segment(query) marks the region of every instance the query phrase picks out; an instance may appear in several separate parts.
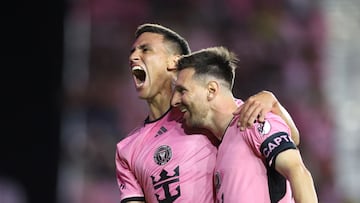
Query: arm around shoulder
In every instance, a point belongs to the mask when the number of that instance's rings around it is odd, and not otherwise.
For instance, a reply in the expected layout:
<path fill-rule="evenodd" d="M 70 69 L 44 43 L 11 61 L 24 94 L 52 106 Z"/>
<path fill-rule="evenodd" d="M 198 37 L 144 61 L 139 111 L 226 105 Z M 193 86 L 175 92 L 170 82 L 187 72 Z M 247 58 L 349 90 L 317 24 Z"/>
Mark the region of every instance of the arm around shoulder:
<path fill-rule="evenodd" d="M 294 142 L 296 146 L 298 146 L 300 142 L 300 137 L 299 132 L 293 120 L 287 110 L 281 105 L 279 101 L 276 101 L 273 106 L 273 112 L 281 117 L 286 123 L 289 127 L 291 131 L 291 137 Z"/>
<path fill-rule="evenodd" d="M 240 118 L 238 125 L 241 128 L 239 129 L 244 131 L 245 127 L 251 127 L 256 120 L 263 123 L 265 119 L 265 115 L 269 112 L 276 114 L 282 118 L 286 123 L 289 127 L 291 131 L 291 137 L 296 145 L 299 145 L 300 139 L 298 130 L 295 124 L 290 115 L 287 111 L 280 103 L 272 92 L 264 90 L 248 98 L 234 113 L 235 115 L 238 114 Z"/>

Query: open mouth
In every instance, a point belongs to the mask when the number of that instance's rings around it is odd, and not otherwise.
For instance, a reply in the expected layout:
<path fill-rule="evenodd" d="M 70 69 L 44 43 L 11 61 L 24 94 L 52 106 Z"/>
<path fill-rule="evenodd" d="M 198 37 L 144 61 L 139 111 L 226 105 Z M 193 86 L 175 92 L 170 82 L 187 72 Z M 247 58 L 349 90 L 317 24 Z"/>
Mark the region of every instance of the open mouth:
<path fill-rule="evenodd" d="M 187 120 L 185 119 L 190 116 L 188 115 L 190 114 L 186 107 L 182 106 L 178 109 L 183 113 L 183 119 Z"/>
<path fill-rule="evenodd" d="M 135 80 L 135 81 L 138 86 L 140 86 L 145 82 L 146 76 L 146 72 L 144 70 L 141 66 L 135 66 L 133 67 L 132 68 L 132 73 L 135 77 L 134 76 Z"/>
<path fill-rule="evenodd" d="M 184 107 L 180 107 L 180 111 L 183 113 L 184 113 L 188 110 Z"/>

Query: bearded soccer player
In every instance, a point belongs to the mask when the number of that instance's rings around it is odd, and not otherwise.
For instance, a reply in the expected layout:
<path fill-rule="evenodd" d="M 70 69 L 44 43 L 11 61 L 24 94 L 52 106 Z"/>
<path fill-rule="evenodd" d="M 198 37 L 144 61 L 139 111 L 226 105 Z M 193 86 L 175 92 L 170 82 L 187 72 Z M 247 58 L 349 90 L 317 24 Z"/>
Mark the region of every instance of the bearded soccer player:
<path fill-rule="evenodd" d="M 239 117 L 232 114 L 242 102 L 233 97 L 232 90 L 237 59 L 234 53 L 230 52 L 225 47 L 216 47 L 202 50 L 181 58 L 178 63 L 178 76 L 172 101 L 172 105 L 178 107 L 184 114 L 185 123 L 188 127 L 199 128 L 204 128 L 210 131 L 221 143 L 218 148 L 217 158 L 214 175 L 216 192 L 216 200 L 220 203 L 237 203 L 242 202 L 273 203 L 277 202 L 284 203 L 296 202 L 301 203 L 317 203 L 317 198 L 311 174 L 304 165 L 300 154 L 290 135 L 290 129 L 280 117 L 272 113 L 266 114 L 264 122 L 256 122 L 244 131 L 239 131 L 236 125 Z"/>

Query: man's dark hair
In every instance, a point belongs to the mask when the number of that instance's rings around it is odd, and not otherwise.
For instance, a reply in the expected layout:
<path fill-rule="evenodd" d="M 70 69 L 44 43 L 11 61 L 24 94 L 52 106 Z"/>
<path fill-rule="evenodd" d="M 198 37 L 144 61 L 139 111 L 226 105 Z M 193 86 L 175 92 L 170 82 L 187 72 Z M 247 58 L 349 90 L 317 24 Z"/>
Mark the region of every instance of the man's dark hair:
<path fill-rule="evenodd" d="M 200 50 L 184 56 L 179 59 L 177 66 L 178 71 L 188 68 L 194 68 L 195 72 L 194 76 L 198 76 L 209 75 L 224 80 L 228 84 L 230 89 L 232 89 L 234 81 L 235 75 L 235 70 L 237 66 L 238 59 L 235 54 L 224 47 L 213 47 L 205 49 Z"/>
<path fill-rule="evenodd" d="M 135 33 L 135 38 L 138 38 L 141 34 L 146 32 L 155 33 L 159 34 L 163 36 L 165 41 L 170 42 L 172 48 L 175 53 L 181 55 L 186 55 L 191 53 L 191 51 L 187 41 L 184 38 L 174 31 L 168 28 L 158 24 L 154 24 L 146 23 L 148 24 L 143 24 L 138 27 Z"/>

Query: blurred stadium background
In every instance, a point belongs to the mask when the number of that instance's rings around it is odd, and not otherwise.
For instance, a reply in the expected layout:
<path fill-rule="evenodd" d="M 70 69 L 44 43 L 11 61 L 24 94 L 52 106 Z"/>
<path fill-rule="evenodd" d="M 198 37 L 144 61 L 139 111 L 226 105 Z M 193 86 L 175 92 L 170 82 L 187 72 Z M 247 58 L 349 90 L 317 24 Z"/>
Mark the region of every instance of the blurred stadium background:
<path fill-rule="evenodd" d="M 10 133 L 5 133 L 1 148 L 0 177 L 0 203 L 54 202 L 59 203 L 100 203 L 119 202 L 114 166 L 115 144 L 146 117 L 147 109 L 144 102 L 136 97 L 128 65 L 128 57 L 136 27 L 144 22 L 159 23 L 175 30 L 187 39 L 193 51 L 211 46 L 223 45 L 236 52 L 241 60 L 234 89 L 235 96 L 243 99 L 263 89 L 272 91 L 291 114 L 300 131 L 301 139 L 300 148 L 306 164 L 313 174 L 320 203 L 360 203 L 360 197 L 360 66 L 360 1 L 312 0 L 201 0 L 193 1 L 139 0 L 135 1 L 117 0 L 70 0 L 66 2 L 57 0 L 53 4 L 45 3 L 47 10 L 39 9 L 38 5 L 27 3 L 16 8 L 20 14 L 9 25 L 17 34 L 10 34 L 7 48 L 11 65 L 23 68 L 8 68 L 17 80 L 4 80 L 13 86 L 6 93 L 6 97 L 14 99 L 5 103 L 7 126 Z"/>

